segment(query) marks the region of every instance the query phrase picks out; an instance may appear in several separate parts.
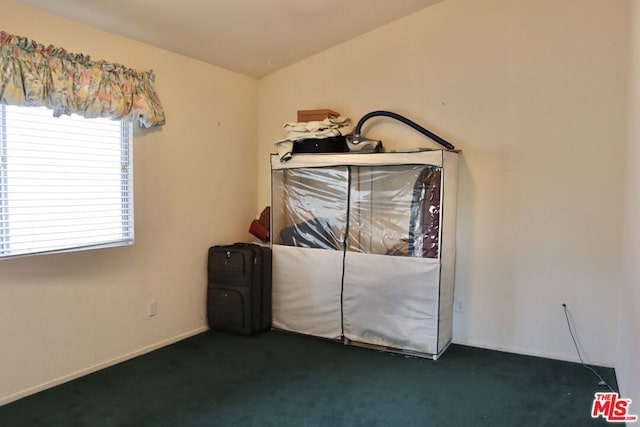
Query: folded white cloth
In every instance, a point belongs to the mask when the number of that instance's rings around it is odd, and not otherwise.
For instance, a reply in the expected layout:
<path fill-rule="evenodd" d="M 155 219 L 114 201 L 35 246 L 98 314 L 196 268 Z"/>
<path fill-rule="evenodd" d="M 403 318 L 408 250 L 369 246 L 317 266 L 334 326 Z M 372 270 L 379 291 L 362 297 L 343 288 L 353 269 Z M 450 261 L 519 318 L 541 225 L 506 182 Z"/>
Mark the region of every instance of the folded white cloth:
<path fill-rule="evenodd" d="M 352 134 L 353 129 L 350 118 L 341 116 L 334 118 L 327 118 L 322 121 L 298 122 L 285 123 L 284 127 L 286 132 L 286 139 L 294 141 L 311 138 L 321 139 L 336 136 Z"/>
<path fill-rule="evenodd" d="M 336 128 L 350 125 L 351 121 L 349 117 L 340 116 L 333 118 L 328 118 L 321 121 L 297 122 L 293 122 L 285 123 L 284 127 L 286 131 L 310 132 L 314 132 L 322 130 L 329 128 Z"/>
<path fill-rule="evenodd" d="M 345 136 L 352 133 L 354 126 L 352 126 L 350 118 L 341 116 L 334 118 L 328 118 L 321 121 L 301 122 L 297 122 L 285 123 L 286 138 L 275 143 L 279 157 L 282 163 L 292 158 L 292 153 L 294 142 L 306 139 L 321 139 L 338 136 Z"/>
<path fill-rule="evenodd" d="M 328 129 L 320 131 L 314 132 L 287 132 L 286 139 L 293 141 L 297 141 L 305 139 L 320 139 L 350 134 L 353 130 L 353 126 L 348 128 L 332 129 Z"/>

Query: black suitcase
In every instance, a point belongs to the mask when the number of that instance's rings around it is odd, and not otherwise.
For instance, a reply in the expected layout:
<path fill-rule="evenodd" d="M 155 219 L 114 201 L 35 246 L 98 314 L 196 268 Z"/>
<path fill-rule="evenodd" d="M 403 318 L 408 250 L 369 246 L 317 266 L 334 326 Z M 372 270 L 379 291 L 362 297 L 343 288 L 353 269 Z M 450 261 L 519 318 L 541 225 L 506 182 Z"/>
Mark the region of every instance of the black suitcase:
<path fill-rule="evenodd" d="M 318 138 L 312 138 L 295 141 L 293 145 L 292 152 L 294 154 L 309 153 L 324 153 L 345 152 L 349 151 L 345 136 L 336 136 L 332 137 L 316 139 Z"/>
<path fill-rule="evenodd" d="M 238 243 L 232 245 L 220 245 L 209 248 L 208 258 L 207 320 L 211 329 L 231 332 L 248 335 L 271 328 L 271 275 L 272 265 L 270 248 L 254 244 Z"/>

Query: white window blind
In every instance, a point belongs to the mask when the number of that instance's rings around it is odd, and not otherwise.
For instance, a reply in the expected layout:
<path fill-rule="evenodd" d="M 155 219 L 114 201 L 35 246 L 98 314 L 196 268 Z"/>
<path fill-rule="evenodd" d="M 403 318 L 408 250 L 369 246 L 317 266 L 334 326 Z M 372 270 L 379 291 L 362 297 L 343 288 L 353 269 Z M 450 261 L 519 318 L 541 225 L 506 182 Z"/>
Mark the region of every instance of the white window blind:
<path fill-rule="evenodd" d="M 132 244 L 134 239 L 132 151 L 132 124 L 104 119 L 88 119 L 78 116 L 53 117 L 51 111 L 44 108 L 4 106 L 0 107 L 0 258 L 31 254 L 70 251 Z"/>

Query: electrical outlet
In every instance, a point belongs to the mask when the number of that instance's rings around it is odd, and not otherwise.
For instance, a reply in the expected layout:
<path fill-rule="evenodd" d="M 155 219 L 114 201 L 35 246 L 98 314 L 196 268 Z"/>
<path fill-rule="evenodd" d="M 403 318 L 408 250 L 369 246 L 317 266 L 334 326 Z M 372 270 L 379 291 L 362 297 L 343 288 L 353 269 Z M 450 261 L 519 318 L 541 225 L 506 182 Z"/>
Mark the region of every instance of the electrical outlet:
<path fill-rule="evenodd" d="M 147 306 L 147 315 L 150 317 L 155 316 L 157 311 L 157 305 L 155 300 L 150 300 Z"/>
<path fill-rule="evenodd" d="M 463 300 L 461 299 L 456 299 L 454 302 L 454 311 L 459 313 L 463 313 L 464 311 L 464 307 Z"/>

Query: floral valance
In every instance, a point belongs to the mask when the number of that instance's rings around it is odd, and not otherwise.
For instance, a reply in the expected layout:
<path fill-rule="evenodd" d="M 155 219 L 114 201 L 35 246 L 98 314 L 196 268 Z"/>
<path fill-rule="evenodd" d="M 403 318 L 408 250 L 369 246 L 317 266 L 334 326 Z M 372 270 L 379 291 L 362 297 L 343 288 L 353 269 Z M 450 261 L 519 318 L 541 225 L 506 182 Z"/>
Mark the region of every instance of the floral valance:
<path fill-rule="evenodd" d="M 53 110 L 54 116 L 78 114 L 88 118 L 101 117 L 131 121 L 137 120 L 144 127 L 163 125 L 165 121 L 165 115 L 155 88 L 153 71 L 139 72 L 118 64 L 108 63 L 104 61 L 94 61 L 87 55 L 69 53 L 62 48 L 51 46 L 46 47 L 23 37 L 12 35 L 0 30 L 0 103 L 5 104 L 27 106 L 44 106 Z"/>

